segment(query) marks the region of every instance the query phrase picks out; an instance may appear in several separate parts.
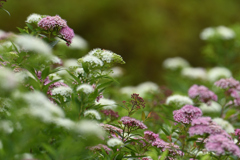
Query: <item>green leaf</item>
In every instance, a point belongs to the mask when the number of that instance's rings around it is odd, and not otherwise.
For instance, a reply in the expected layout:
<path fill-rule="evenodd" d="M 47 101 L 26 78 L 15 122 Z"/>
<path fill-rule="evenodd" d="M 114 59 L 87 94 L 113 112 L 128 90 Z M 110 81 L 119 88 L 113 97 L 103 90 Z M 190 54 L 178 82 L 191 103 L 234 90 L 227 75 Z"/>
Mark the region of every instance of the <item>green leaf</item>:
<path fill-rule="evenodd" d="M 31 31 L 35 31 L 34 30 L 33 26 L 28 23 L 26 23 L 26 24 Z"/>
<path fill-rule="evenodd" d="M 45 93 L 47 93 L 49 86 L 56 82 L 57 82 L 61 79 L 57 79 L 57 80 L 52 81 L 46 85 L 43 86 L 42 91 Z"/>
<path fill-rule="evenodd" d="M 98 89 L 103 88 L 107 86 L 113 82 L 114 81 L 110 81 L 106 82 L 102 84 L 101 84 L 96 88 Z"/>
<path fill-rule="evenodd" d="M 78 77 L 77 77 L 69 71 L 67 70 L 66 70 L 72 77 L 72 79 L 73 77 L 75 81 L 76 80 L 79 85 L 82 83 Z"/>
<path fill-rule="evenodd" d="M 165 150 L 161 155 L 161 156 L 160 160 L 165 160 L 167 156 L 169 151 L 167 150 Z"/>
<path fill-rule="evenodd" d="M 145 113 L 146 112 L 142 111 L 142 120 L 144 123 L 145 119 Z"/>
<path fill-rule="evenodd" d="M 41 76 L 43 80 L 45 80 L 47 76 L 48 76 L 50 71 L 50 67 L 46 67 L 42 72 Z"/>
<path fill-rule="evenodd" d="M 82 66 L 85 73 L 88 74 L 89 74 L 89 70 L 88 65 L 87 63 L 82 62 Z"/>

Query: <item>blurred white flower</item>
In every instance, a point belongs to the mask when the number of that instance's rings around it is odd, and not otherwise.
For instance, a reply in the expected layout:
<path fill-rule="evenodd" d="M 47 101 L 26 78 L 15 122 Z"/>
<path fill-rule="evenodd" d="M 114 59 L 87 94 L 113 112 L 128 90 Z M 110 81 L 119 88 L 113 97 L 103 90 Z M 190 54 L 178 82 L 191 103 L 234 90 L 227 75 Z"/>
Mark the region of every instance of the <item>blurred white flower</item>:
<path fill-rule="evenodd" d="M 68 59 L 63 62 L 65 63 L 63 63 L 65 68 L 76 68 L 74 67 L 78 68 L 76 67 L 81 67 L 80 63 L 79 65 L 77 59 Z"/>
<path fill-rule="evenodd" d="M 72 89 L 70 87 L 64 86 L 58 86 L 60 87 L 56 87 L 52 89 L 52 95 L 60 95 L 64 97 L 68 97 L 71 96 L 72 93 Z"/>
<path fill-rule="evenodd" d="M 69 119 L 65 118 L 54 118 L 53 121 L 55 124 L 61 127 L 63 127 L 69 130 L 74 130 L 75 128 L 76 123 L 73 121 Z"/>
<path fill-rule="evenodd" d="M 75 36 L 73 37 L 71 45 L 70 44 L 69 48 L 76 49 L 85 49 L 89 46 L 88 45 L 87 41 L 80 36 L 75 34 Z"/>
<path fill-rule="evenodd" d="M 163 63 L 163 67 L 167 69 L 175 70 L 179 68 L 183 68 L 188 67 L 190 66 L 188 62 L 189 61 L 187 61 L 184 59 L 180 57 L 172 57 L 174 58 L 169 58 L 165 59 Z"/>
<path fill-rule="evenodd" d="M 81 120 L 81 121 L 77 123 L 76 128 L 77 131 L 82 134 L 87 136 L 90 135 L 97 135 L 98 137 L 102 137 L 106 134 L 105 133 L 103 129 L 96 121 L 90 120 Z"/>
<path fill-rule="evenodd" d="M 8 41 L 4 41 L 6 42 L 0 43 L 0 50 L 4 49 L 4 47 L 8 48 L 11 47 L 13 51 L 14 49 L 16 52 L 16 50 L 12 44 L 12 42 Z M 16 44 L 14 44 L 18 51 L 20 50 L 20 47 Z"/>
<path fill-rule="evenodd" d="M 92 109 L 88 109 L 90 110 L 87 110 L 83 113 L 85 117 L 89 116 L 89 117 L 99 120 L 101 119 L 101 117 L 98 111 Z"/>
<path fill-rule="evenodd" d="M 127 87 L 122 87 L 120 90 L 121 93 L 127 95 L 127 96 L 131 96 L 133 93 L 137 93 L 137 88 L 133 86 L 125 86 Z"/>
<path fill-rule="evenodd" d="M 79 75 L 83 75 L 84 73 L 84 69 L 82 68 L 77 68 L 75 71 L 75 75 L 78 76 Z"/>
<path fill-rule="evenodd" d="M 230 70 L 224 67 L 215 67 L 213 68 L 208 71 L 208 80 L 212 82 L 214 82 L 222 78 L 228 78 L 232 76 L 232 74 Z"/>
<path fill-rule="evenodd" d="M 214 122 L 221 126 L 223 130 L 224 129 L 227 133 L 234 133 L 234 128 L 228 121 L 224 120 L 221 118 L 214 118 L 213 121 Z"/>
<path fill-rule="evenodd" d="M 29 114 L 35 117 L 37 117 L 41 119 L 42 121 L 47 122 L 54 122 L 54 118 L 57 117 L 64 117 L 64 113 L 62 109 L 56 105 L 51 102 L 50 101 L 43 93 L 36 91 L 32 92 L 26 93 L 15 93 L 15 97 L 23 98 L 28 105 L 28 108 L 24 108 L 19 111 L 19 114 Z"/>
<path fill-rule="evenodd" d="M 123 143 L 120 139 L 116 138 L 112 138 L 108 140 L 107 143 L 108 146 L 112 147 L 120 145 L 123 145 Z"/>
<path fill-rule="evenodd" d="M 171 104 L 175 104 L 180 107 L 182 107 L 182 106 L 187 104 L 192 105 L 193 105 L 193 103 L 192 99 L 188 98 L 190 97 L 179 95 L 171 95 L 173 96 L 169 96 L 166 100 L 166 104 L 170 105 Z"/>
<path fill-rule="evenodd" d="M 32 51 L 43 54 L 44 55 L 52 55 L 52 50 L 51 48 L 46 42 L 39 38 L 33 36 L 27 35 L 18 35 L 15 40 L 16 45 L 17 44 L 25 50 L 30 51 Z"/>
<path fill-rule="evenodd" d="M 38 23 L 42 18 L 43 17 L 39 14 L 34 13 L 32 14 L 31 14 L 28 16 L 26 21 L 24 22 L 31 23 Z"/>
<path fill-rule="evenodd" d="M 209 39 L 209 38 L 214 36 L 215 34 L 215 29 L 211 27 L 207 27 L 209 28 L 205 28 L 200 34 L 200 38 L 203 40 L 205 40 Z"/>
<path fill-rule="evenodd" d="M 7 92 L 12 90 L 16 88 L 18 84 L 18 80 L 14 72 L 11 70 L 7 68 L 3 67 L 1 67 L 0 70 L 0 90 L 5 91 L 3 92 L 7 91 Z"/>
<path fill-rule="evenodd" d="M 51 73 L 53 74 L 49 74 L 48 76 L 50 80 L 55 81 L 53 80 L 57 80 L 61 81 L 59 82 L 63 82 L 65 81 L 61 80 L 58 79 L 60 79 L 62 78 L 55 73 Z"/>
<path fill-rule="evenodd" d="M 182 76 L 187 77 L 191 79 L 199 79 L 206 80 L 207 78 L 207 73 L 205 69 L 201 68 L 192 68 L 188 67 L 190 68 L 183 68 L 182 72 L 181 73 Z"/>
<path fill-rule="evenodd" d="M 117 108 L 116 102 L 113 100 L 108 99 L 104 98 L 102 98 L 98 101 L 100 102 L 95 101 L 96 105 L 101 104 L 99 105 L 104 105 L 103 109 L 112 109 L 113 110 Z"/>
<path fill-rule="evenodd" d="M 33 73 L 31 73 L 27 70 L 22 70 L 16 73 L 15 74 L 16 79 L 20 82 L 24 82 L 26 80 L 30 77 L 35 80 L 37 79 L 31 74 Z"/>
<path fill-rule="evenodd" d="M 99 58 L 104 62 L 111 63 L 111 62 L 113 58 L 113 52 L 112 52 L 108 50 L 102 50 L 99 48 L 98 48 L 91 50 L 89 53 L 89 55 L 95 56 Z"/>
<path fill-rule="evenodd" d="M 94 90 L 92 86 L 88 84 L 80 84 L 82 85 L 78 86 L 76 90 L 78 91 L 82 91 L 87 94 L 89 94 L 93 92 Z"/>
<path fill-rule="evenodd" d="M 210 105 L 205 104 L 207 103 L 202 103 L 199 107 L 202 111 L 204 113 L 219 113 L 220 112 L 222 108 L 220 104 L 214 101 L 213 102 L 212 100 Z"/>
<path fill-rule="evenodd" d="M 59 57 L 55 56 L 50 56 L 50 61 L 54 64 L 62 64 L 62 61 Z"/>
<path fill-rule="evenodd" d="M 231 29 L 227 27 L 223 26 L 219 26 L 214 28 L 213 27 L 209 27 L 204 29 L 200 34 L 200 38 L 203 40 L 207 40 L 214 37 L 218 37 L 225 40 L 233 39 L 235 36 L 235 32 Z"/>
<path fill-rule="evenodd" d="M 111 68 L 112 72 L 110 74 L 110 76 L 115 77 L 121 77 L 123 74 L 123 69 L 120 67 L 115 67 Z"/>
<path fill-rule="evenodd" d="M 0 130 L 4 132 L 9 134 L 13 132 L 14 130 L 12 122 L 8 120 L 1 120 L 0 123 Z"/>
<path fill-rule="evenodd" d="M 218 26 L 216 29 L 217 33 L 221 36 L 222 39 L 227 39 L 225 40 L 232 39 L 235 37 L 235 32 L 231 29 L 227 27 L 223 26 Z"/>
<path fill-rule="evenodd" d="M 144 82 L 140 84 L 135 88 L 137 89 L 136 91 L 137 95 L 138 93 L 139 95 L 144 97 L 147 93 L 157 92 L 159 91 L 159 87 L 156 83 L 148 81 L 146 82 Z"/>

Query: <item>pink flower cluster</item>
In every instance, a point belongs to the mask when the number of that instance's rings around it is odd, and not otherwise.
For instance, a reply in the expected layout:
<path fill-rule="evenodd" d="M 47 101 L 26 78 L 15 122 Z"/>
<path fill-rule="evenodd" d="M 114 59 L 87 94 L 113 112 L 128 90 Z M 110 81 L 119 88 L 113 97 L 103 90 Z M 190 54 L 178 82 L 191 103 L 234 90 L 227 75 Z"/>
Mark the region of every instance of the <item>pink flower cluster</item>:
<path fill-rule="evenodd" d="M 119 128 L 112 125 L 106 124 L 101 123 L 100 126 L 103 127 L 104 130 L 109 131 L 110 134 L 114 134 L 117 133 L 113 131 L 116 131 L 119 133 L 122 133 L 123 131 L 123 130 Z"/>
<path fill-rule="evenodd" d="M 152 142 L 156 141 L 159 137 L 159 135 L 154 133 L 151 131 L 145 131 L 144 134 L 144 138 L 146 141 L 151 143 Z"/>
<path fill-rule="evenodd" d="M 210 100 L 217 101 L 218 98 L 216 94 L 215 94 L 206 87 L 201 85 L 202 86 L 194 85 L 193 86 L 192 85 L 188 91 L 188 94 L 190 98 L 198 98 L 199 100 L 200 101 L 204 103 L 209 103 L 207 104 L 211 103 Z"/>
<path fill-rule="evenodd" d="M 198 118 L 193 120 L 191 124 L 192 125 L 189 129 L 189 134 L 190 136 L 197 135 L 202 135 L 206 133 L 207 134 L 213 135 L 220 134 L 225 135 L 223 136 L 230 138 L 231 140 L 231 136 L 224 131 L 221 127 L 222 126 L 220 126 L 213 122 L 211 118 L 209 117 L 200 117 Z"/>
<path fill-rule="evenodd" d="M 109 109 L 107 110 L 101 110 L 102 113 L 106 116 L 110 116 L 112 120 L 113 119 L 117 119 L 119 117 L 118 112 L 114 112 L 113 110 Z"/>
<path fill-rule="evenodd" d="M 64 27 L 60 30 L 60 34 L 63 38 L 63 39 L 67 41 L 67 43 L 65 43 L 69 46 L 72 42 L 73 37 L 75 36 L 73 29 L 72 29 L 67 26 L 68 27 Z"/>
<path fill-rule="evenodd" d="M 48 16 L 44 18 L 43 18 L 38 22 L 38 26 L 46 30 L 52 30 L 58 27 L 62 28 L 67 27 L 67 22 L 65 20 L 61 19 L 61 17 L 57 15 L 55 16 Z"/>
<path fill-rule="evenodd" d="M 221 88 L 224 89 L 231 88 L 235 88 L 240 87 L 240 82 L 231 77 L 231 78 L 224 79 L 220 79 L 220 80 L 215 82 L 214 85 L 216 85 L 216 86 Z"/>
<path fill-rule="evenodd" d="M 240 139 L 240 129 L 235 129 L 235 136 L 239 137 L 237 138 Z"/>
<path fill-rule="evenodd" d="M 240 89 L 240 82 L 231 77 L 231 78 L 226 79 L 222 79 L 214 83 L 217 87 L 219 87 L 223 89 L 228 89 L 225 93 L 233 98 L 233 101 L 231 101 L 227 104 L 229 105 L 234 104 L 235 106 L 239 106 L 240 104 L 240 97 L 239 93 Z"/>
<path fill-rule="evenodd" d="M 180 122 L 186 124 L 188 124 L 192 122 L 192 120 L 202 116 L 202 112 L 201 109 L 198 108 L 191 105 L 186 105 L 181 108 L 181 109 L 173 111 L 173 117 L 175 121 Z"/>
<path fill-rule="evenodd" d="M 215 135 L 210 135 L 206 142 L 205 146 L 208 151 L 212 151 L 216 153 L 216 155 L 225 155 L 226 150 L 227 151 L 236 156 L 240 158 L 240 150 L 238 146 L 231 140 L 223 135 L 219 134 Z"/>
<path fill-rule="evenodd" d="M 88 147 L 90 150 L 96 152 L 97 151 L 101 151 L 102 147 L 106 152 L 108 154 L 110 153 L 108 152 L 113 150 L 111 149 L 105 145 L 101 144 L 99 144 L 97 145 L 92 147 Z"/>
<path fill-rule="evenodd" d="M 142 129 L 147 129 L 147 126 L 145 125 L 141 122 L 140 121 L 130 117 L 126 116 L 124 117 L 122 117 L 120 121 L 126 126 L 129 128 Z"/>

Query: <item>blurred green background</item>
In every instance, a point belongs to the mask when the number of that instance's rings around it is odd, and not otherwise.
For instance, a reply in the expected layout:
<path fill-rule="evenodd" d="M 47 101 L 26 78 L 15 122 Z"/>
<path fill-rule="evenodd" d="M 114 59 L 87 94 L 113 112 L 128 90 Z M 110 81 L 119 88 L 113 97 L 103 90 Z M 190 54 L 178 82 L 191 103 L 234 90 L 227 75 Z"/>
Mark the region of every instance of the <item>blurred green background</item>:
<path fill-rule="evenodd" d="M 177 0 L 149 0 L 145 1 L 141 0 L 70 0 L 30 0 L 26 1 L 20 0 L 9 0 L 4 4 L 4 8 L 8 10 L 11 14 L 10 16 L 2 10 L 0 10 L 0 29 L 7 31 L 19 32 L 16 27 L 24 28 L 26 17 L 32 13 L 35 13 L 53 16 L 57 14 L 67 21 L 69 26 L 78 34 L 88 41 L 90 49 L 99 47 L 100 48 L 112 50 L 116 53 L 121 55 L 127 64 L 120 66 L 124 68 L 127 80 L 123 83 L 135 85 L 141 82 L 148 81 L 152 81 L 160 84 L 164 84 L 162 76 L 163 71 L 162 66 L 163 60 L 169 57 L 181 56 L 188 60 L 194 67 L 206 65 L 200 52 L 204 42 L 199 39 L 199 34 L 205 27 L 223 25 L 228 26 L 240 22 L 240 18 L 239 14 L 240 8 L 240 0 L 185 0 L 181 1 Z M 75 55 L 76 58 L 83 55 Z"/>

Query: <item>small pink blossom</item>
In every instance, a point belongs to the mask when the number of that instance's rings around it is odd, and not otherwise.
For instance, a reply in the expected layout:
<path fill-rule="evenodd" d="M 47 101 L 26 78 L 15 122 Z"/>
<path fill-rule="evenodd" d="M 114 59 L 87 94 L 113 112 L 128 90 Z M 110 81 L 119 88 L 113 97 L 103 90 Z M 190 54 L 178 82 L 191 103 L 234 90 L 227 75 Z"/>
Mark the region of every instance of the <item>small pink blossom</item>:
<path fill-rule="evenodd" d="M 212 101 L 217 101 L 218 98 L 216 94 L 215 94 L 206 87 L 201 85 L 202 86 L 194 85 L 188 90 L 188 93 L 189 97 L 195 99 L 193 98 L 198 98 L 199 100 L 200 101 L 204 103 L 209 103 L 207 104 L 212 103 L 209 101 L 214 100 Z"/>
<path fill-rule="evenodd" d="M 97 145 L 92 147 L 88 147 L 90 150 L 95 152 L 96 151 L 102 151 L 100 150 L 104 149 L 108 155 L 110 150 L 111 151 L 113 150 L 111 149 L 105 145 L 101 144 L 99 144 Z"/>
<path fill-rule="evenodd" d="M 220 79 L 220 80 L 215 82 L 214 85 L 223 89 L 232 88 L 238 88 L 240 84 L 240 82 L 231 77 L 229 78 L 224 79 Z"/>
<path fill-rule="evenodd" d="M 138 120 L 135 119 L 130 117 L 124 116 L 126 117 L 122 117 L 120 121 L 126 126 L 129 128 L 142 129 L 147 129 L 147 126 Z"/>
<path fill-rule="evenodd" d="M 75 36 L 74 33 L 73 29 L 72 29 L 67 26 L 65 27 L 63 27 L 60 31 L 61 36 L 62 34 L 63 39 L 67 41 L 66 45 L 67 43 L 68 47 L 71 43 L 74 36 Z"/>
<path fill-rule="evenodd" d="M 159 137 L 159 135 L 154 133 L 151 131 L 145 131 L 144 134 L 144 139 L 149 142 L 153 142 L 157 140 Z"/>
<path fill-rule="evenodd" d="M 202 112 L 201 109 L 198 108 L 191 105 L 186 105 L 181 108 L 181 109 L 173 111 L 173 117 L 175 121 L 180 122 L 186 124 L 188 124 L 192 122 L 192 120 L 202 116 Z"/>
<path fill-rule="evenodd" d="M 205 146 L 208 151 L 212 151 L 216 153 L 216 155 L 225 155 L 226 150 L 227 151 L 236 156 L 240 158 L 240 150 L 238 146 L 234 144 L 234 142 L 228 138 L 223 135 L 219 134 L 215 135 L 210 135 L 207 141 L 206 142 Z"/>
<path fill-rule="evenodd" d="M 51 30 L 56 28 L 57 27 L 61 27 L 59 28 L 66 27 L 67 27 L 67 22 L 65 20 L 61 19 L 61 17 L 57 15 L 55 16 L 48 16 L 44 18 L 43 18 L 38 22 L 38 26 L 46 30 Z"/>

